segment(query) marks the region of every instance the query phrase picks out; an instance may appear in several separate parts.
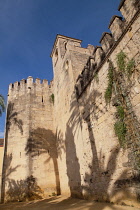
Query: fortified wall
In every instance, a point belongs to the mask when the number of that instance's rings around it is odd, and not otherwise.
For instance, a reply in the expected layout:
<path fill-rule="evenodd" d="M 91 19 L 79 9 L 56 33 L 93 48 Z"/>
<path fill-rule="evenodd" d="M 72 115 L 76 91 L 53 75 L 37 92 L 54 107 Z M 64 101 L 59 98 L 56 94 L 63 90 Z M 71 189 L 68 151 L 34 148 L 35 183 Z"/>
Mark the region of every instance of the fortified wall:
<path fill-rule="evenodd" d="M 53 103 L 52 98 L 53 84 L 48 85 L 48 80 L 43 80 L 42 84 L 39 78 L 34 81 L 32 77 L 28 77 L 27 80 L 22 80 L 13 84 L 9 86 L 8 100 L 7 117 L 6 131 L 5 138 L 5 152 L 3 169 L 2 192 L 2 196 L 5 196 L 5 200 L 18 200 L 25 199 L 29 196 L 33 196 L 35 198 L 40 198 L 46 194 L 50 189 L 55 192 L 56 186 L 56 177 L 59 170 L 53 166 L 56 161 L 56 151 L 52 152 L 52 148 L 55 149 L 55 141 L 53 123 Z M 38 177 L 37 183 L 36 181 L 36 177 Z M 48 177 L 45 176 L 49 173 Z"/>
<path fill-rule="evenodd" d="M 81 48 L 81 40 L 59 35 L 56 38 L 51 55 L 53 64 L 54 79 L 50 86 L 45 79 L 41 84 L 38 78 L 34 83 L 32 77 L 10 86 L 9 89 L 5 143 L 5 151 L 3 168 L 2 191 L 2 201 L 21 200 L 39 198 L 56 194 L 69 195 L 82 198 L 108 201 L 116 203 L 139 206 L 140 191 L 139 174 L 140 168 L 139 164 L 140 160 L 139 153 L 140 149 L 139 145 L 140 139 L 140 60 L 140 2 L 137 0 L 122 0 L 118 8 L 124 17 L 113 16 L 108 27 L 112 33 L 104 32 L 100 40 L 101 46 L 95 47 L 89 44 L 87 48 Z"/>

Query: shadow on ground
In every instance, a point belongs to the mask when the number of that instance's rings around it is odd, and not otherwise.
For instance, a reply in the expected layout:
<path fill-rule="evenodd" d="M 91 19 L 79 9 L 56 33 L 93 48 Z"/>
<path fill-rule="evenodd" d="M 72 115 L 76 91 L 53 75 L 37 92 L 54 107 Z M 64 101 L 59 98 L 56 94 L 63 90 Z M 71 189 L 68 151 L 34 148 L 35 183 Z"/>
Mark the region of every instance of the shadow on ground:
<path fill-rule="evenodd" d="M 39 201 L 25 202 L 14 203 L 6 204 L 1 204 L 0 207 L 1 210 L 27 210 L 31 209 L 38 210 L 47 210 L 45 209 L 52 210 L 92 210 L 102 210 L 100 209 L 109 210 L 138 210 L 138 208 L 131 207 L 125 206 L 115 205 L 107 203 L 103 203 L 91 201 L 82 200 L 78 199 L 70 198 L 55 197 L 53 198 L 47 199 Z"/>

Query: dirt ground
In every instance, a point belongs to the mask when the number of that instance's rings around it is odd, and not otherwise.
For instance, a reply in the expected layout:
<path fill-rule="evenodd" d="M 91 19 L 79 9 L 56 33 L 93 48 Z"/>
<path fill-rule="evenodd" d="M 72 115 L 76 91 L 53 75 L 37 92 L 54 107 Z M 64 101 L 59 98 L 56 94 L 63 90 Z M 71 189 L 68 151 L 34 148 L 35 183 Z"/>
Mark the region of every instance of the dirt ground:
<path fill-rule="evenodd" d="M 26 202 L 20 202 L 4 204 L 0 204 L 0 210 L 31 210 L 29 209 L 36 210 L 138 210 L 139 208 L 130 207 L 126 206 L 115 205 L 107 203 L 103 203 L 99 202 L 82 200 L 78 199 L 63 197 L 53 197 L 53 198 L 41 200 Z"/>

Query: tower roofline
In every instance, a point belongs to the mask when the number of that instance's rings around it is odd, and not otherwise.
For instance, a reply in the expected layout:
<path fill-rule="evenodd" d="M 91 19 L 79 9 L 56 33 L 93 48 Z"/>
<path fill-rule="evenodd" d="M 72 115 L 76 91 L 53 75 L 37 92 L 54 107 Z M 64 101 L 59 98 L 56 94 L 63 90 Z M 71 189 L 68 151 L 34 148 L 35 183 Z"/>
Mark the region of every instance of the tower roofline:
<path fill-rule="evenodd" d="M 58 34 L 57 33 L 55 40 L 52 50 L 51 55 L 50 53 L 50 57 L 52 57 L 57 43 L 59 38 L 61 38 L 67 40 L 75 41 L 79 43 L 83 42 L 81 41 L 83 40 L 73 38 L 66 36 Z"/>

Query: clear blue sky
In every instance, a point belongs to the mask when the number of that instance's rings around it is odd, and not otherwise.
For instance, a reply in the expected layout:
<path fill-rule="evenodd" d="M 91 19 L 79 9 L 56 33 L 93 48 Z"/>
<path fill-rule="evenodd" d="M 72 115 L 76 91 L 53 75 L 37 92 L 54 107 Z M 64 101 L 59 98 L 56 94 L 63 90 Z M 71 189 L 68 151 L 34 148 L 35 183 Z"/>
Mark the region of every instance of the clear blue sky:
<path fill-rule="evenodd" d="M 0 0 L 0 72 L 1 76 L 0 87 L 0 92 L 7 100 L 8 85 L 29 76 L 36 78 L 52 80 L 53 76 L 52 69 L 52 64 L 50 55 L 56 34 L 60 34 L 83 40 L 82 47 L 86 47 L 88 44 L 99 45 L 99 41 L 103 32 L 108 31 L 108 27 L 110 20 L 113 15 L 122 15 L 117 10 L 120 0 L 49 0 Z M 0 117 L 0 137 L 3 137 L 5 114 Z"/>

